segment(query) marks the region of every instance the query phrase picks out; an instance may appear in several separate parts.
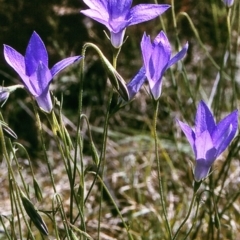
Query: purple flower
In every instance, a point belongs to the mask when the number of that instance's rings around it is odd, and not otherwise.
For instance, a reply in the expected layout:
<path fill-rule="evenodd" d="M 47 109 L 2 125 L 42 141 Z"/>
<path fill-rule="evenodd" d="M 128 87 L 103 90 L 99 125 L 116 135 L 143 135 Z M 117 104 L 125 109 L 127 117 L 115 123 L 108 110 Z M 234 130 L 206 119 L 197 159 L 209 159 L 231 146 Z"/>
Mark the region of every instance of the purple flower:
<path fill-rule="evenodd" d="M 63 60 L 54 65 L 51 70 L 48 67 L 48 55 L 44 43 L 36 32 L 33 32 L 27 47 L 25 56 L 23 56 L 14 49 L 8 45 L 4 45 L 4 55 L 5 59 L 10 66 L 17 72 L 21 79 L 25 87 L 35 98 L 40 108 L 46 112 L 50 112 L 52 109 L 52 102 L 49 89 L 49 86 L 54 76 L 59 72 L 69 65 L 73 63 L 81 58 L 81 56 L 70 57 Z"/>
<path fill-rule="evenodd" d="M 5 87 L 1 87 L 0 85 L 0 102 L 3 102 L 3 104 L 6 102 L 10 94 L 10 93 Z"/>
<path fill-rule="evenodd" d="M 131 8 L 132 0 L 83 0 L 90 9 L 84 10 L 80 12 L 85 15 L 103 24 L 107 27 L 110 32 L 111 36 L 111 42 L 114 47 L 117 48 L 121 47 L 123 40 L 126 28 L 131 25 L 133 25 L 150 20 L 160 15 L 168 9 L 171 5 L 161 4 L 139 4 Z"/>
<path fill-rule="evenodd" d="M 141 68 L 138 72 L 133 78 L 127 85 L 127 87 L 129 94 L 129 98 L 130 100 L 133 99 L 133 98 L 137 93 L 146 80 L 146 71 L 144 67 L 141 67 Z"/>
<path fill-rule="evenodd" d="M 18 88 L 22 88 L 25 86 L 21 85 L 17 84 L 19 85 L 14 85 L 7 87 L 0 86 L 0 102 L 3 102 L 1 106 L 2 107 L 8 99 L 9 96 L 11 92 L 12 92 L 18 89 Z"/>
<path fill-rule="evenodd" d="M 202 100 L 198 105 L 195 122 L 195 126 L 194 130 L 189 126 L 181 121 L 177 120 L 181 128 L 188 140 L 195 154 L 196 162 L 194 173 L 195 180 L 200 181 L 204 178 L 206 178 L 213 163 L 216 159 L 228 146 L 234 137 L 236 133 L 238 126 L 238 111 L 236 110 L 231 113 L 217 124 L 215 122 L 212 114 L 206 104 Z"/>
<path fill-rule="evenodd" d="M 223 2 L 227 7 L 231 7 L 234 3 L 234 0 L 223 0 Z"/>
<path fill-rule="evenodd" d="M 171 46 L 164 32 L 162 30 L 156 37 L 152 43 L 149 35 L 148 37 L 145 32 L 141 42 L 141 47 L 144 65 L 146 72 L 146 76 L 149 83 L 151 93 L 155 100 L 159 99 L 161 93 L 162 83 L 162 78 L 166 70 L 171 66 L 184 57 L 187 51 L 188 47 L 188 43 L 186 43 L 182 50 L 176 54 L 172 59 L 171 56 Z"/>

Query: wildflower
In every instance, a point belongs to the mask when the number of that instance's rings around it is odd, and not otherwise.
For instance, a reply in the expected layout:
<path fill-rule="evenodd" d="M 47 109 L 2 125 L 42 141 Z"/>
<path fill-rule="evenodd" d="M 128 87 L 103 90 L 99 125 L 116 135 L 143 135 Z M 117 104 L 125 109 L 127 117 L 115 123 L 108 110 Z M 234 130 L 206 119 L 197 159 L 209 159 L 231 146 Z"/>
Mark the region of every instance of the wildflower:
<path fill-rule="evenodd" d="M 154 99 L 157 100 L 159 99 L 161 93 L 162 83 L 162 79 L 163 75 L 168 68 L 184 57 L 187 51 L 188 47 L 188 43 L 187 42 L 181 51 L 176 54 L 172 59 L 171 56 L 171 47 L 169 42 L 164 32 L 162 30 L 156 37 L 152 43 L 149 36 L 144 33 L 141 43 L 141 47 L 144 65 L 146 72 L 146 76 L 149 83 L 151 93 Z"/>
<path fill-rule="evenodd" d="M 0 102 L 3 102 L 3 104 L 6 102 L 10 94 L 8 90 L 4 87 L 0 87 Z"/>
<path fill-rule="evenodd" d="M 83 0 L 90 9 L 82 10 L 81 13 L 103 24 L 107 27 L 110 32 L 111 38 L 111 42 L 114 47 L 117 48 L 121 47 L 123 40 L 126 28 L 129 26 L 133 25 L 150 20 L 160 15 L 168 9 L 171 5 L 161 4 L 139 4 L 131 8 L 132 0 L 123 0 L 119 1 L 115 0 Z"/>
<path fill-rule="evenodd" d="M 234 0 L 223 0 L 223 2 L 227 7 L 231 7 L 234 3 Z"/>
<path fill-rule="evenodd" d="M 127 88 L 129 93 L 129 99 L 132 99 L 140 89 L 141 87 L 144 83 L 146 79 L 146 71 L 144 67 L 141 67 L 141 68 L 131 81 L 127 84 Z"/>
<path fill-rule="evenodd" d="M 10 66 L 17 72 L 21 79 L 25 87 L 35 98 L 40 108 L 46 112 L 50 112 L 52 109 L 52 102 L 49 89 L 49 86 L 54 76 L 59 72 L 69 65 L 75 62 L 81 58 L 81 56 L 70 57 L 63 60 L 54 65 L 50 70 L 48 67 L 48 55 L 44 43 L 36 32 L 33 32 L 27 47 L 25 56 L 23 56 L 14 49 L 8 45 L 4 45 L 4 55 L 5 59 Z"/>
<path fill-rule="evenodd" d="M 194 177 L 197 182 L 201 181 L 204 178 L 206 178 L 213 163 L 216 159 L 228 146 L 234 137 L 238 127 L 238 111 L 236 110 L 227 116 L 217 124 L 215 122 L 212 114 L 206 104 L 202 100 L 198 106 L 195 121 L 195 129 L 193 130 L 186 124 L 178 120 L 179 125 L 187 138 L 195 154 L 196 162 L 194 173 Z"/>
<path fill-rule="evenodd" d="M 2 107 L 8 99 L 9 96 L 11 92 L 12 92 L 19 88 L 23 88 L 23 85 L 17 84 L 18 85 L 14 85 L 7 87 L 0 86 L 0 102 L 3 102 L 1 106 Z"/>

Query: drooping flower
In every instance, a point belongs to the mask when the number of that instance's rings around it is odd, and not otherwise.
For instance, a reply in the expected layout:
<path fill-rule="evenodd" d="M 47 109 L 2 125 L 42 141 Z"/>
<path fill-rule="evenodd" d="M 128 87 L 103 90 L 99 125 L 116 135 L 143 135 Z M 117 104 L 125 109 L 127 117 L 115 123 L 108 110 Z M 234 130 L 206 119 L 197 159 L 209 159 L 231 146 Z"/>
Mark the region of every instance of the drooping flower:
<path fill-rule="evenodd" d="M 162 83 L 162 78 L 166 70 L 178 61 L 182 59 L 185 55 L 187 51 L 188 47 L 188 43 L 187 42 L 181 51 L 176 54 L 172 59 L 171 56 L 172 53 L 171 46 L 168 39 L 162 30 L 156 37 L 152 43 L 149 35 L 148 37 L 145 32 L 141 42 L 141 47 L 144 65 L 146 72 L 146 76 L 149 84 L 151 93 L 154 99 L 157 100 L 159 99 L 161 93 Z"/>
<path fill-rule="evenodd" d="M 132 0 L 83 0 L 84 2 L 90 9 L 82 10 L 81 13 L 99 22 L 107 27 L 110 32 L 111 38 L 111 42 L 114 47 L 117 48 L 121 47 L 123 40 L 126 28 L 129 26 L 133 25 L 150 20 L 160 15 L 168 9 L 171 5 L 163 4 L 139 4 L 131 8 Z"/>
<path fill-rule="evenodd" d="M 3 102 L 1 106 L 2 107 L 4 105 L 8 98 L 11 92 L 12 92 L 19 88 L 23 88 L 25 86 L 21 85 L 17 84 L 19 85 L 13 85 L 8 87 L 0 86 L 0 102 Z"/>
<path fill-rule="evenodd" d="M 238 111 L 236 110 L 227 116 L 217 124 L 215 122 L 212 114 L 206 104 L 202 100 L 198 106 L 195 121 L 195 126 L 193 130 L 190 126 L 178 120 L 177 120 L 181 128 L 188 140 L 192 148 L 195 155 L 196 161 L 194 172 L 194 177 L 197 182 L 201 181 L 202 179 L 206 178 L 213 163 L 216 159 L 228 146 L 234 137 L 236 133 L 238 126 Z"/>
<path fill-rule="evenodd" d="M 7 92 L 7 89 L 4 87 L 0 87 L 0 102 L 4 102 L 5 103 L 8 98 L 10 94 L 8 90 Z"/>
<path fill-rule="evenodd" d="M 4 45 L 4 55 L 5 59 L 10 66 L 17 72 L 21 79 L 25 87 L 36 100 L 40 108 L 46 112 L 50 112 L 52 109 L 52 102 L 49 89 L 49 86 L 52 80 L 55 75 L 66 67 L 80 59 L 81 59 L 81 56 L 70 57 L 62 60 L 54 65 L 50 70 L 48 67 L 48 56 L 45 45 L 37 33 L 33 32 L 27 47 L 26 51 L 25 56 L 23 56 L 13 48 L 7 45 Z"/>
<path fill-rule="evenodd" d="M 223 2 L 227 7 L 231 7 L 234 3 L 234 0 L 223 0 Z"/>

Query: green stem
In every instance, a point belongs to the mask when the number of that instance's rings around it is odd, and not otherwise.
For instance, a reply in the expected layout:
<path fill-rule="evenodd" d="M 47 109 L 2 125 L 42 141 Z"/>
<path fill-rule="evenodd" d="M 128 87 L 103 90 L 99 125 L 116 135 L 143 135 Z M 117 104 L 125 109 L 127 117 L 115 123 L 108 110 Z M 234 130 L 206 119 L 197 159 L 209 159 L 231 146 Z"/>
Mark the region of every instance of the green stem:
<path fill-rule="evenodd" d="M 157 100 L 158 101 L 154 101 L 154 107 L 153 126 L 153 130 L 155 146 L 155 153 L 157 164 L 159 187 L 160 198 L 161 204 L 163 211 L 164 218 L 166 223 L 169 236 L 172 238 L 172 233 L 169 221 L 168 220 L 167 214 L 164 197 L 162 180 L 161 167 L 160 158 L 159 160 L 158 145 L 157 126 L 158 113 L 159 105 L 159 101 Z"/>
<path fill-rule="evenodd" d="M 190 205 L 188 212 L 185 218 L 177 230 L 175 234 L 172 239 L 173 240 L 175 240 L 177 237 L 180 231 L 188 219 L 192 211 L 192 209 L 194 205 L 196 197 L 196 192 L 194 192 Z"/>
<path fill-rule="evenodd" d="M 195 215 L 190 229 L 189 230 L 183 240 L 186 240 L 189 235 L 191 232 L 196 223 L 198 213 L 199 209 L 200 201 L 197 202 L 197 203 Z"/>
<path fill-rule="evenodd" d="M 12 240 L 11 236 L 10 236 L 6 227 L 2 218 L 2 215 L 0 215 L 0 219 L 1 225 L 2 225 L 4 230 L 4 234 L 6 235 L 9 240 Z M 20 234 L 20 236 L 21 236 L 21 235 Z"/>
<path fill-rule="evenodd" d="M 97 170 L 97 174 L 94 180 L 95 180 L 98 175 L 103 179 L 104 172 L 104 168 L 106 160 L 105 155 L 106 157 L 106 147 L 107 143 L 108 129 L 110 114 L 110 108 L 112 100 L 113 94 L 113 90 L 111 90 L 108 103 L 108 108 L 106 114 L 104 126 L 103 137 L 102 150 L 100 156 L 99 162 Z M 102 201 L 103 195 L 102 197 L 103 191 L 103 186 L 101 183 L 100 192 L 100 201 L 99 205 L 100 205 L 99 209 L 98 222 L 98 235 L 97 239 L 100 239 L 100 225 L 101 219 L 102 205 Z M 102 167 L 101 169 L 100 171 L 100 167 Z"/>
<path fill-rule="evenodd" d="M 77 122 L 77 126 L 76 137 L 74 149 L 74 156 L 73 165 L 74 163 L 73 170 L 73 178 L 72 176 L 73 182 L 72 180 L 73 187 L 75 184 L 75 180 L 77 169 L 77 162 L 78 156 L 80 159 L 80 166 L 81 170 L 80 177 L 80 184 L 79 182 L 80 188 L 80 194 L 81 198 L 80 203 L 80 214 L 79 212 L 81 219 L 81 230 L 86 231 L 86 229 L 84 217 L 84 194 L 85 196 L 84 189 L 84 168 L 82 147 L 83 145 L 81 133 L 81 122 L 82 106 L 83 92 L 84 72 L 84 65 L 86 50 L 88 46 L 88 45 L 85 44 L 82 50 L 81 54 L 83 58 L 80 64 L 80 82 L 78 98 L 78 111 L 77 115 L 78 119 Z M 77 218 L 73 221 L 75 222 Z"/>
<path fill-rule="evenodd" d="M 193 32 L 194 33 L 197 40 L 199 44 L 204 51 L 206 55 L 213 65 L 218 71 L 221 71 L 221 66 L 218 65 L 209 52 L 209 51 L 205 45 L 202 41 L 196 28 L 189 15 L 185 12 L 181 12 L 178 14 L 178 18 L 182 16 L 186 17 L 186 18 L 188 21 Z M 223 71 L 223 76 L 228 80 L 230 80 L 230 77 L 227 73 Z"/>
<path fill-rule="evenodd" d="M 234 65 L 233 67 L 234 62 L 232 58 L 232 40 L 231 33 L 232 35 L 231 18 L 231 8 L 228 8 L 227 11 L 227 19 L 228 37 L 228 49 L 229 53 L 230 69 L 230 74 L 232 86 L 232 92 L 233 90 L 231 105 L 231 109 L 232 111 L 234 107 L 234 103 L 236 99 L 236 84 L 234 78 L 234 69 L 235 71 Z"/>
<path fill-rule="evenodd" d="M 31 229 L 27 221 L 22 207 L 20 198 L 19 193 L 17 182 L 13 171 L 11 167 L 11 163 L 10 158 L 7 151 L 6 144 L 4 137 L 3 131 L 0 123 L 0 140 L 1 146 L 3 153 L 4 156 L 6 160 L 10 177 L 11 177 L 16 189 L 16 201 L 18 204 L 23 217 L 25 223 L 29 231 L 31 238 L 34 239 L 34 237 L 32 233 Z M 13 199 L 15 198 L 14 196 Z M 18 216 L 19 218 L 19 213 Z M 11 181 L 11 179 L 9 180 Z M 11 182 L 9 183 L 11 184 Z M 17 210 L 17 207 L 16 208 Z"/>
<path fill-rule="evenodd" d="M 50 173 L 50 177 L 52 184 L 54 192 L 55 193 L 56 193 L 56 189 L 54 180 L 50 164 L 47 154 L 47 152 L 43 136 L 43 132 L 41 123 L 39 115 L 36 108 L 35 104 L 33 102 L 33 107 L 37 122 L 38 130 L 40 135 L 41 143 L 42 148 L 45 160 L 47 164 L 49 175 Z"/>
<path fill-rule="evenodd" d="M 98 175 L 99 172 L 99 177 L 103 179 L 104 172 L 104 168 L 106 160 L 105 156 L 106 154 L 106 147 L 107 143 L 108 129 L 110 114 L 110 109 L 112 101 L 113 95 L 113 89 L 112 89 L 109 96 L 108 107 L 105 119 L 103 136 L 103 140 L 102 149 L 98 166 L 96 178 Z M 100 205 L 99 209 L 98 222 L 98 238 L 96 239 L 100 239 L 100 231 L 101 219 L 102 207 L 103 189 L 103 184 L 101 184 L 100 191 L 101 195 L 100 196 L 100 201 L 99 205 Z M 116 49 L 114 47 L 113 52 L 113 66 L 115 70 L 117 66 L 117 59 L 121 49 L 122 48 Z M 100 170 L 100 166 L 102 166 L 101 172 Z"/>
<path fill-rule="evenodd" d="M 121 219 L 124 226 L 127 231 L 129 239 L 132 240 L 133 240 L 133 238 L 130 232 L 129 233 L 129 228 L 124 220 L 122 215 L 118 207 L 111 194 L 108 190 L 108 189 L 104 183 L 102 179 L 99 175 L 97 175 L 98 179 L 101 183 L 101 184 L 105 190 L 112 202 L 116 210 L 119 215 L 119 216 Z M 94 174 L 96 174 L 95 171 Z"/>

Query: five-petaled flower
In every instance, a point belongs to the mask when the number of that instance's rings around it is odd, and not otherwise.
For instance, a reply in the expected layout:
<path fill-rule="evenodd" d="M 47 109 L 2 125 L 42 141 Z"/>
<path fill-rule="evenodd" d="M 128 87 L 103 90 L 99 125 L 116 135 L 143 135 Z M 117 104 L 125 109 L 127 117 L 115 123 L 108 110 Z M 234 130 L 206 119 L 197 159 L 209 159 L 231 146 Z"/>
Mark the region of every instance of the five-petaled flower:
<path fill-rule="evenodd" d="M 171 5 L 163 4 L 139 4 L 131 8 L 132 0 L 83 0 L 90 9 L 82 10 L 81 13 L 99 22 L 107 27 L 110 32 L 111 38 L 111 42 L 114 47 L 117 48 L 121 47 L 123 40 L 126 28 L 131 25 L 133 25 L 150 20 L 160 15 L 168 9 Z"/>
<path fill-rule="evenodd" d="M 236 110 L 227 116 L 217 124 L 215 122 L 212 114 L 206 104 L 202 100 L 198 106 L 195 121 L 195 126 L 194 130 L 189 126 L 181 121 L 177 120 L 181 128 L 188 140 L 195 154 L 196 162 L 194 173 L 194 177 L 197 182 L 201 181 L 202 179 L 206 178 L 213 163 L 216 159 L 228 146 L 234 137 L 236 133 L 238 126 L 238 111 Z"/>
<path fill-rule="evenodd" d="M 159 99 L 161 93 L 162 83 L 162 78 L 166 70 L 178 61 L 182 59 L 185 55 L 187 51 L 188 47 L 188 43 L 187 42 L 181 51 L 176 54 L 172 59 L 171 56 L 172 52 L 171 50 L 171 46 L 168 39 L 162 30 L 156 37 L 152 43 L 149 35 L 148 37 L 145 32 L 141 42 L 141 47 L 144 65 L 143 66 L 136 75 L 127 85 L 129 93 L 130 99 L 134 97 L 134 96 L 139 90 L 147 78 L 149 85 L 151 94 L 155 100 Z"/>
<path fill-rule="evenodd" d="M 37 33 L 33 32 L 27 47 L 26 52 L 24 57 L 14 49 L 8 45 L 4 45 L 4 55 L 5 59 L 10 66 L 17 72 L 21 79 L 25 87 L 36 100 L 40 108 L 46 112 L 50 112 L 52 109 L 52 102 L 49 89 L 49 86 L 52 80 L 55 75 L 66 67 L 80 59 L 81 59 L 81 56 L 70 57 L 63 60 L 57 63 L 50 69 L 48 67 L 48 56 L 45 45 Z"/>

